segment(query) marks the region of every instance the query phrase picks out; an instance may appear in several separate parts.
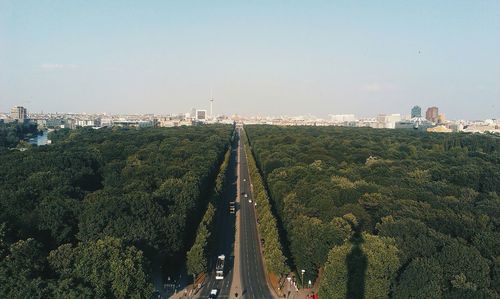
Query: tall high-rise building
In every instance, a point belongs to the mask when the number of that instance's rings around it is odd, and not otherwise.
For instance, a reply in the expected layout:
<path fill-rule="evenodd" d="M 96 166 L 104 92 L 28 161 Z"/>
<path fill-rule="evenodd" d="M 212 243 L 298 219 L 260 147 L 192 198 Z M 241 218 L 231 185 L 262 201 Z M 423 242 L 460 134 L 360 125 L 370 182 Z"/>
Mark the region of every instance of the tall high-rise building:
<path fill-rule="evenodd" d="M 438 120 L 438 116 L 439 116 L 438 112 L 438 108 L 436 107 L 429 107 L 426 112 L 426 119 L 432 122 L 436 123 Z"/>
<path fill-rule="evenodd" d="M 418 106 L 414 106 L 411 110 L 411 118 L 420 118 L 422 116 L 421 113 L 421 107 Z"/>
<path fill-rule="evenodd" d="M 15 106 L 11 109 L 11 113 L 10 115 L 12 119 L 13 119 L 24 121 L 26 118 L 27 120 L 27 110 L 25 107 L 19 106 Z"/>

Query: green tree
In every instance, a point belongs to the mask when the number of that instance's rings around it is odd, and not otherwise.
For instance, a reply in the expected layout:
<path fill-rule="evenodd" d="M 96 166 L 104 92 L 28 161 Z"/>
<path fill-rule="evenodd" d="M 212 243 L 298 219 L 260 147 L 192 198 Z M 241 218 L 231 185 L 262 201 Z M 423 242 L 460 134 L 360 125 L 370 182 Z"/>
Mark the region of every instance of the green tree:
<path fill-rule="evenodd" d="M 145 260 L 141 251 L 132 246 L 126 246 L 120 239 L 109 237 L 103 239 L 84 243 L 80 243 L 74 248 L 68 245 L 63 245 L 56 250 L 51 252 L 49 260 L 52 268 L 64 278 L 66 277 L 82 281 L 92 287 L 98 297 L 131 298 L 141 298 L 148 297 L 151 293 L 153 288 L 149 281 L 148 273 Z"/>
<path fill-rule="evenodd" d="M 38 228 L 42 230 L 48 230 L 51 236 L 56 242 L 56 244 L 60 244 L 73 241 L 78 225 L 78 221 L 77 214 L 82 203 L 76 200 L 67 198 L 65 199 L 48 197 L 42 200 L 37 210 L 38 214 Z"/>
<path fill-rule="evenodd" d="M 325 298 L 386 298 L 389 296 L 391 283 L 395 276 L 400 265 L 397 253 L 398 251 L 393 240 L 389 238 L 375 236 L 364 233 L 359 239 L 354 238 L 342 245 L 334 247 L 330 252 L 324 270 L 319 292 L 320 297 Z"/>
<path fill-rule="evenodd" d="M 402 274 L 394 290 L 394 298 L 443 298 L 442 290 L 444 286 L 443 271 L 438 261 L 432 258 L 416 258 L 408 265 Z"/>
<path fill-rule="evenodd" d="M 486 259 L 481 256 L 477 249 L 468 246 L 460 243 L 457 241 L 452 241 L 444 247 L 440 253 L 436 255 L 436 258 L 440 264 L 443 270 L 443 277 L 445 281 L 445 287 L 450 290 L 454 288 L 465 288 L 466 285 L 468 289 L 473 291 L 487 288 L 490 286 L 489 263 Z"/>
<path fill-rule="evenodd" d="M 42 245 L 33 238 L 25 240 L 20 240 L 10 245 L 7 255 L 0 260 L 0 298 L 43 298 L 47 296 L 47 290 L 41 275 L 45 268 L 45 262 L 43 256 Z"/>
<path fill-rule="evenodd" d="M 186 265 L 188 273 L 193 276 L 193 281 L 195 281 L 196 276 L 203 272 L 207 271 L 207 262 L 205 250 L 202 244 L 195 243 L 187 253 L 187 258 Z"/>
<path fill-rule="evenodd" d="M 399 249 L 398 254 L 402 264 L 404 264 L 416 257 L 429 257 L 436 253 L 438 249 L 442 247 L 448 238 L 427 227 L 425 224 L 420 221 L 412 219 L 400 219 L 396 220 L 391 216 L 383 218 L 381 223 L 377 224 L 377 228 L 380 236 L 390 237 L 395 239 L 398 249 Z"/>

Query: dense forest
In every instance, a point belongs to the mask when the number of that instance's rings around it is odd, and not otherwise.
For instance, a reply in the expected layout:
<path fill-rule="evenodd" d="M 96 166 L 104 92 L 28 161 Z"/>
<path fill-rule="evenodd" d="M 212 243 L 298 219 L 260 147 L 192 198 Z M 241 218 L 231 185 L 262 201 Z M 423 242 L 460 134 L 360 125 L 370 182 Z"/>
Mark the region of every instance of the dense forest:
<path fill-rule="evenodd" d="M 20 142 L 27 138 L 35 136 L 38 132 L 36 124 L 30 123 L 24 123 L 12 122 L 10 123 L 0 123 L 0 152 L 7 150 L 5 149 L 16 147 Z"/>
<path fill-rule="evenodd" d="M 231 126 L 209 126 L 155 129 L 126 129 L 122 128 L 62 130 L 52 135 L 53 145 L 30 148 L 24 152 L 4 151 L 0 155 L 0 298 L 148 298 L 152 292 L 151 271 L 153 263 L 162 262 L 172 269 L 185 260 L 186 253 L 194 241 L 195 232 L 204 213 L 219 169 L 229 145 L 233 130 Z"/>
<path fill-rule="evenodd" d="M 272 200 L 274 211 L 278 218 L 286 249 L 290 252 L 292 267 L 299 271 L 305 269 L 305 280 L 318 278 L 320 298 L 499 298 L 500 291 L 500 138 L 491 136 L 429 133 L 401 130 L 381 130 L 366 128 L 254 126 L 245 127 L 254 155 Z"/>

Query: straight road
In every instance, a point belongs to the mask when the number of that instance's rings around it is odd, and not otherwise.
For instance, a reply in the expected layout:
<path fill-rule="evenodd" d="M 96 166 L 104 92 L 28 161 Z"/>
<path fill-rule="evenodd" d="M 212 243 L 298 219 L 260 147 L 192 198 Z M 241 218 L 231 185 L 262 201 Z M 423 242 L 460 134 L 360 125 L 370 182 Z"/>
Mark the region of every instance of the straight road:
<path fill-rule="evenodd" d="M 250 298 L 262 299 L 273 298 L 267 284 L 266 278 L 263 265 L 258 237 L 254 202 L 252 194 L 252 189 L 250 184 L 247 160 L 244 150 L 243 142 L 241 141 L 238 147 L 240 159 L 240 172 L 239 179 L 241 195 L 240 196 L 240 211 L 241 215 L 240 220 L 240 269 L 242 286 L 242 294 L 237 298 L 252 299 Z"/>
<path fill-rule="evenodd" d="M 217 205 L 216 220 L 216 238 L 209 263 L 209 275 L 205 282 L 204 286 L 199 294 L 199 298 L 208 298 L 211 289 L 217 289 L 219 293 L 218 298 L 229 298 L 231 285 L 234 257 L 233 250 L 235 231 L 235 216 L 229 212 L 229 201 L 235 201 L 237 194 L 237 152 L 238 146 L 235 140 L 231 150 L 231 154 L 225 180 L 223 194 L 221 200 Z M 215 268 L 217 257 L 222 254 L 225 254 L 225 274 L 223 280 L 215 280 Z"/>

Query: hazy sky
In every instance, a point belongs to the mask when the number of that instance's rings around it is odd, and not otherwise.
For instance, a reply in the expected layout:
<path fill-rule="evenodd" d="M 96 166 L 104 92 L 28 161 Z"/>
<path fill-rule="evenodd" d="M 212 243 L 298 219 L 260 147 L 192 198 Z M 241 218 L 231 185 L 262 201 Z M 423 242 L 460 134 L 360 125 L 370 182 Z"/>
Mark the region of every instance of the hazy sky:
<path fill-rule="evenodd" d="M 6 111 L 16 104 L 25 105 L 32 111 L 138 113 L 163 113 L 188 111 L 193 107 L 208 108 L 209 90 L 213 88 L 215 100 L 214 109 L 217 113 L 292 115 L 308 113 L 319 116 L 348 113 L 365 116 L 381 113 L 408 113 L 412 105 L 417 104 L 424 109 L 434 104 L 450 118 L 482 119 L 500 117 L 500 0 L 494 0 L 334 1 L 154 1 L 0 0 L 0 111 Z"/>

